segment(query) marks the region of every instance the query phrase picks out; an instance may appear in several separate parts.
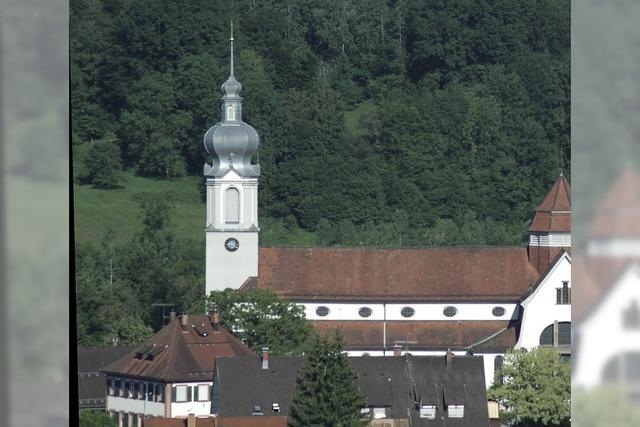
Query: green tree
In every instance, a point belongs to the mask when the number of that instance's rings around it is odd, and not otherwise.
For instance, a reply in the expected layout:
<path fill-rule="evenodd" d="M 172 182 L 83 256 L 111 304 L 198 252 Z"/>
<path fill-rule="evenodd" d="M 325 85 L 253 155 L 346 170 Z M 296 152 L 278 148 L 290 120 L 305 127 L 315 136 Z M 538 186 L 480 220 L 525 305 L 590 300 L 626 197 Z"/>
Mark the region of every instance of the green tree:
<path fill-rule="evenodd" d="M 121 180 L 121 176 L 122 164 L 120 156 L 120 151 L 114 136 L 110 135 L 100 140 L 91 143 L 85 159 L 85 165 L 86 174 L 83 181 L 92 185 L 96 188 L 103 189 L 111 189 L 117 187 Z"/>
<path fill-rule="evenodd" d="M 539 347 L 529 352 L 516 350 L 507 354 L 503 365 L 498 375 L 502 377 L 503 381 L 493 385 L 488 392 L 488 397 L 496 399 L 505 410 L 503 414 L 506 419 L 524 426 L 570 426 L 571 408 L 571 364 L 562 360 L 556 350 L 549 348 Z"/>
<path fill-rule="evenodd" d="M 258 351 L 265 346 L 269 347 L 271 353 L 277 355 L 293 355 L 302 354 L 308 350 L 311 338 L 315 335 L 315 331 L 305 316 L 304 308 L 294 303 L 279 298 L 272 290 L 258 289 L 242 292 L 228 288 L 222 291 L 213 291 L 208 298 L 202 299 L 191 308 L 201 312 L 205 312 L 205 306 L 211 309 L 215 309 L 219 312 L 221 324 L 241 340 L 254 351 Z"/>
<path fill-rule="evenodd" d="M 82 411 L 80 414 L 79 423 L 80 427 L 117 427 L 117 423 L 104 411 Z"/>
<path fill-rule="evenodd" d="M 305 363 L 299 371 L 288 422 L 289 427 L 307 427 L 311 426 L 336 427 L 359 427 L 367 425 L 369 421 L 361 419 L 361 409 L 365 407 L 367 401 L 360 393 L 357 383 L 357 374 L 350 365 L 346 354 L 343 349 L 343 342 L 341 336 L 337 334 L 332 338 L 316 337 Z"/>

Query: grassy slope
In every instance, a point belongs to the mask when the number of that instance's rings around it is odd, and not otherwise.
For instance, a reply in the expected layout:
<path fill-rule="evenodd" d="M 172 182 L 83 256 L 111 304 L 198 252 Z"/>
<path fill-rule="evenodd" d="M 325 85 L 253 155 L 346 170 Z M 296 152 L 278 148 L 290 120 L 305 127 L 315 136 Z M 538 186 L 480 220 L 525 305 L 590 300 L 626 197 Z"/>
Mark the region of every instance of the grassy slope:
<path fill-rule="evenodd" d="M 198 189 L 199 181 L 195 176 L 171 181 L 150 179 L 136 176 L 132 173 L 126 171 L 122 188 L 111 190 L 98 190 L 86 185 L 74 185 L 75 240 L 79 244 L 99 244 L 109 228 L 113 230 L 118 241 L 125 242 L 142 228 L 141 209 L 138 200 L 140 193 L 163 193 L 173 204 L 170 221 L 170 226 L 178 237 L 189 240 L 204 247 L 205 204 L 201 201 Z M 298 229 L 287 229 L 280 220 L 260 217 L 261 244 L 266 245 L 280 244 L 293 245 L 315 245 L 315 235 Z"/>

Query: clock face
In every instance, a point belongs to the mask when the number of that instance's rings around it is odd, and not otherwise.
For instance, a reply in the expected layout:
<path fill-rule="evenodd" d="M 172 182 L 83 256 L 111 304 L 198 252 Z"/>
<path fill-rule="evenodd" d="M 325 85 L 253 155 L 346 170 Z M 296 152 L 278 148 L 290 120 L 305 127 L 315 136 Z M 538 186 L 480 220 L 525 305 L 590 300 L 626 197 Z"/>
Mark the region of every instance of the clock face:
<path fill-rule="evenodd" d="M 237 239 L 233 238 L 228 238 L 225 242 L 224 244 L 226 249 L 231 252 L 232 252 L 236 251 L 239 247 L 239 243 Z"/>

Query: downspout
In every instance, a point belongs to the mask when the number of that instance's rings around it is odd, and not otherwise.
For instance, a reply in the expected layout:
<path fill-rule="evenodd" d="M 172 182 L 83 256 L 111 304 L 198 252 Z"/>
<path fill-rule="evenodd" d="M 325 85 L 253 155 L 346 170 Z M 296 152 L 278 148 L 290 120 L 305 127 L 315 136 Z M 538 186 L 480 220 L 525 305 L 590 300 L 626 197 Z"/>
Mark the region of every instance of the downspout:
<path fill-rule="evenodd" d="M 386 320 L 386 303 L 383 303 L 383 356 L 386 356 L 386 327 L 387 329 Z"/>

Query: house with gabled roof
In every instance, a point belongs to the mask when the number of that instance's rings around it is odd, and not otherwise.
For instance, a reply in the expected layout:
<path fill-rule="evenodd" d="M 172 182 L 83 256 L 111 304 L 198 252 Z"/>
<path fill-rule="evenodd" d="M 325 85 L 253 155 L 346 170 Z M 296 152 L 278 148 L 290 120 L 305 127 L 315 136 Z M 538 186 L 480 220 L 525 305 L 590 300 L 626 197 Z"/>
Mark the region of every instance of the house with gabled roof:
<path fill-rule="evenodd" d="M 353 357 L 347 358 L 358 377 L 357 383 L 360 393 L 366 397 L 366 405 L 361 412 L 363 419 L 369 419 L 372 426 L 466 426 L 480 427 L 489 425 L 489 419 L 482 358 L 474 356 L 455 357 L 450 353 L 444 356 Z M 298 373 L 304 366 L 305 356 L 269 356 L 265 358 L 253 357 L 224 357 L 216 359 L 214 371 L 214 398 L 212 402 L 212 413 L 220 417 L 239 416 L 262 419 L 289 415 Z"/>
<path fill-rule="evenodd" d="M 102 369 L 107 381 L 106 409 L 120 427 L 141 427 L 143 419 L 151 417 L 165 417 L 169 418 L 186 417 L 190 414 L 198 416 L 208 416 L 210 412 L 213 362 L 216 357 L 254 355 L 252 351 L 220 325 L 217 312 L 210 315 L 188 315 L 172 316 L 171 321 L 148 340 L 127 354 Z"/>
<path fill-rule="evenodd" d="M 320 332 L 331 334 L 338 328 L 345 337 L 348 355 L 391 355 L 398 346 L 401 352 L 417 355 L 442 355 L 448 348 L 460 355 L 470 353 L 484 355 L 486 385 L 492 381 L 493 373 L 507 350 L 518 346 L 547 345 L 550 325 L 553 337 L 563 336 L 571 322 L 570 307 L 571 195 L 569 181 L 561 173 L 537 209 L 529 226 L 529 247 L 370 248 L 328 248 L 260 247 L 257 204 L 260 165 L 254 161 L 260 142 L 256 130 L 242 121 L 241 85 L 233 74 L 233 36 L 231 42 L 231 71 L 228 79 L 222 86 L 221 121 L 206 131 L 204 145 L 213 163 L 204 165 L 206 193 L 206 293 L 227 288 L 244 290 L 269 288 L 280 296 L 303 306 L 307 316 Z M 557 289 L 561 289 L 561 299 L 556 298 Z"/>

